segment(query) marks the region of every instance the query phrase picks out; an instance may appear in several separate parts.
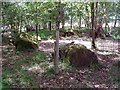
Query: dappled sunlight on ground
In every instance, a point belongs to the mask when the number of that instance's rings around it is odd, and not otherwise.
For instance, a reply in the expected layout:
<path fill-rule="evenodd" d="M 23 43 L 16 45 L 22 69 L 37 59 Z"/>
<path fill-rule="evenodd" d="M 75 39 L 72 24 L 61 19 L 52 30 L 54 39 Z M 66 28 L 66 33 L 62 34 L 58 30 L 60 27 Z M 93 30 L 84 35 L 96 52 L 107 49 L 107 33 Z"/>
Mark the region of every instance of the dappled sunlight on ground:
<path fill-rule="evenodd" d="M 33 87 L 56 87 L 73 88 L 80 87 L 87 88 L 85 87 L 94 88 L 117 88 L 118 86 L 114 84 L 111 83 L 113 82 L 109 80 L 110 76 L 109 72 L 111 67 L 111 64 L 116 61 L 120 60 L 120 56 L 118 52 L 118 44 L 116 41 L 110 40 L 97 40 L 96 45 L 97 43 L 97 50 L 92 50 L 91 47 L 91 41 L 89 40 L 84 40 L 78 39 L 80 40 L 60 40 L 60 45 L 64 45 L 73 42 L 76 44 L 81 44 L 85 45 L 88 49 L 90 49 L 95 52 L 99 59 L 99 61 L 100 65 L 96 68 L 95 66 L 93 66 L 85 68 L 74 68 L 70 66 L 65 63 L 59 63 L 59 74 L 55 74 L 54 71 L 54 67 L 53 60 L 49 55 L 52 52 L 54 52 L 54 40 L 43 40 L 39 42 L 39 50 L 36 52 L 40 52 L 43 51 L 48 54 L 47 56 L 41 57 L 45 54 L 41 55 L 43 52 L 39 54 L 39 53 L 24 51 L 17 53 L 18 52 L 13 52 L 13 49 L 11 48 L 7 48 L 10 46 L 4 46 L 0 48 L 3 49 L 3 60 L 2 58 L 3 63 L 3 67 L 5 70 L 10 68 L 12 74 L 10 75 L 13 75 L 11 78 L 8 78 L 9 81 L 7 82 L 11 82 L 13 83 L 7 86 L 12 87 L 21 87 L 19 86 L 28 87 L 29 85 L 29 88 L 32 82 Z M 18 82 L 16 81 L 11 81 L 15 79 L 22 80 Z M 36 56 L 33 54 L 39 55 L 41 56 Z M 27 76 L 27 75 L 30 75 L 28 79 Z M 35 80 L 30 80 L 33 78 Z M 15 75 L 16 78 L 14 78 L 14 76 Z M 45 60 L 42 59 L 46 58 L 45 59 Z M 33 57 L 34 55 L 34 59 Z"/>

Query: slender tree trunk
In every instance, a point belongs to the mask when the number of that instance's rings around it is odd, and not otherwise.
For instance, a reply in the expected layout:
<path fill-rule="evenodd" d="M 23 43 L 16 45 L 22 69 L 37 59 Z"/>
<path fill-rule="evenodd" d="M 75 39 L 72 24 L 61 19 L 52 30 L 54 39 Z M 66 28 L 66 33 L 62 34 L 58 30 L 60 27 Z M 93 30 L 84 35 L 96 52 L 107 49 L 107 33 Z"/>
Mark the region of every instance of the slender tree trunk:
<path fill-rule="evenodd" d="M 38 8 L 36 4 L 36 26 L 35 24 L 36 33 L 36 40 L 38 40 L 38 23 L 37 16 L 38 18 L 37 12 L 38 14 L 37 10 Z M 36 2 L 37 5 L 38 2 Z"/>
<path fill-rule="evenodd" d="M 94 3 L 91 3 L 91 17 L 92 29 L 92 48 L 95 49 L 96 49 L 95 42 L 95 34 L 94 21 Z"/>
<path fill-rule="evenodd" d="M 49 27 L 50 32 L 52 29 L 52 25 L 51 18 L 50 16 Z"/>
<path fill-rule="evenodd" d="M 62 7 L 62 14 L 61 12 L 62 20 L 62 30 L 64 30 L 65 21 L 64 18 L 64 11 L 63 7 L 65 6 L 62 5 L 61 9 Z"/>
<path fill-rule="evenodd" d="M 116 27 L 117 21 L 117 16 L 115 16 L 115 20 L 114 27 Z"/>
<path fill-rule="evenodd" d="M 70 26 L 72 30 L 72 26 L 73 22 L 72 23 L 73 19 L 73 16 L 71 16 L 71 25 Z"/>
<path fill-rule="evenodd" d="M 116 6 L 117 4 L 114 3 L 113 5 L 114 5 L 114 11 L 115 11 L 115 22 L 114 22 L 114 27 L 116 27 L 116 23 L 117 23 L 117 15 L 116 15 L 117 14 Z M 120 3 L 119 3 L 120 4 Z M 119 5 L 120 6 L 120 5 Z"/>
<path fill-rule="evenodd" d="M 62 30 L 64 30 L 64 27 L 65 23 L 64 19 L 62 19 Z"/>
<path fill-rule="evenodd" d="M 70 27 L 72 30 L 73 26 L 72 28 L 73 22 L 73 15 L 71 15 L 71 23 Z M 71 4 L 71 13 L 72 11 L 72 2 Z"/>
<path fill-rule="evenodd" d="M 47 29 L 47 24 L 46 23 L 48 22 L 44 21 L 43 22 L 43 29 Z"/>
<path fill-rule="evenodd" d="M 36 40 L 38 40 L 38 24 L 37 22 L 35 28 L 36 26 Z"/>
<path fill-rule="evenodd" d="M 49 24 L 48 26 L 50 31 L 51 31 L 52 27 L 52 25 L 51 18 L 52 20 L 51 16 L 51 12 L 53 11 L 49 10 L 50 15 L 49 18 L 50 19 Z"/>
<path fill-rule="evenodd" d="M 96 17 L 95 15 L 96 19 L 96 26 L 98 23 L 97 19 L 98 15 L 98 2 L 96 2 Z"/>
<path fill-rule="evenodd" d="M 81 27 L 81 16 L 80 14 L 79 21 L 79 30 Z"/>
<path fill-rule="evenodd" d="M 60 10 L 61 12 L 60 8 L 61 4 L 61 0 L 59 0 L 58 9 L 58 14 L 56 18 L 56 36 L 55 49 L 55 59 L 54 63 L 55 67 L 55 73 L 57 73 L 58 75 L 59 70 L 58 66 L 59 62 L 59 34 L 60 20 L 60 13 L 61 15 Z"/>
<path fill-rule="evenodd" d="M 39 22 L 39 31 L 41 28 L 41 26 Z"/>
<path fill-rule="evenodd" d="M 20 34 L 22 31 L 22 21 L 20 19 Z"/>

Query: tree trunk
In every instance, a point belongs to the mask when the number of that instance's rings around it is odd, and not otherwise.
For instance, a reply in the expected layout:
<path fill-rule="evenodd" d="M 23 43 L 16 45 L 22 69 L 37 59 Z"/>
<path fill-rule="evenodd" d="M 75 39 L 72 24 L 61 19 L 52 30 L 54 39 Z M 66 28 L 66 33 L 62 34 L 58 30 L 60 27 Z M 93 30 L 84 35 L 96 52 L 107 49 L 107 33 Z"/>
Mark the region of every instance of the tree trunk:
<path fill-rule="evenodd" d="M 117 14 L 116 16 L 117 12 L 117 9 L 116 8 L 117 4 L 114 3 L 113 5 L 114 5 L 115 17 L 114 27 L 116 27 L 117 19 Z"/>
<path fill-rule="evenodd" d="M 40 23 L 39 22 L 38 28 L 40 31 L 41 27 Z"/>
<path fill-rule="evenodd" d="M 50 32 L 52 28 L 52 25 L 51 18 L 52 20 L 51 16 L 51 12 L 53 11 L 49 10 L 50 16 L 49 17 L 50 21 L 49 19 L 49 25 L 48 25 Z"/>
<path fill-rule="evenodd" d="M 42 26 L 43 24 L 43 29 L 47 29 L 47 24 L 46 23 L 48 22 L 44 21 L 43 20 Z"/>
<path fill-rule="evenodd" d="M 21 34 L 22 30 L 22 20 L 20 20 L 20 27 L 19 25 L 20 29 L 19 31 Z"/>
<path fill-rule="evenodd" d="M 92 48 L 95 49 L 96 49 L 95 42 L 95 34 L 94 21 L 94 3 L 91 3 L 91 18 L 92 30 Z"/>
<path fill-rule="evenodd" d="M 52 29 L 52 25 L 51 18 L 50 16 L 49 27 L 50 32 Z"/>
<path fill-rule="evenodd" d="M 71 25 L 70 26 L 72 30 L 72 26 L 73 22 L 72 21 L 73 21 L 73 17 L 71 16 Z"/>
<path fill-rule="evenodd" d="M 64 18 L 64 9 L 63 8 L 64 6 L 62 4 L 62 14 L 61 12 L 62 20 L 62 30 L 64 30 L 65 21 Z"/>
<path fill-rule="evenodd" d="M 54 62 L 55 68 L 55 73 L 57 73 L 58 75 L 59 70 L 58 66 L 59 62 L 59 34 L 60 20 L 60 12 L 61 0 L 59 0 L 58 9 L 58 14 L 56 18 L 56 36 L 55 49 L 55 58 Z"/>
<path fill-rule="evenodd" d="M 80 14 L 79 21 L 79 30 L 81 27 L 81 16 Z"/>
<path fill-rule="evenodd" d="M 64 19 L 62 19 L 62 30 L 64 30 L 64 27 L 65 23 Z"/>
<path fill-rule="evenodd" d="M 117 16 L 115 16 L 115 20 L 114 27 L 116 27 L 117 21 Z"/>
<path fill-rule="evenodd" d="M 71 23 L 70 27 L 72 30 L 73 20 L 73 15 L 71 14 Z M 72 2 L 71 4 L 71 11 L 72 13 Z"/>
<path fill-rule="evenodd" d="M 38 24 L 37 22 L 35 28 L 36 26 L 36 40 L 38 40 Z"/>

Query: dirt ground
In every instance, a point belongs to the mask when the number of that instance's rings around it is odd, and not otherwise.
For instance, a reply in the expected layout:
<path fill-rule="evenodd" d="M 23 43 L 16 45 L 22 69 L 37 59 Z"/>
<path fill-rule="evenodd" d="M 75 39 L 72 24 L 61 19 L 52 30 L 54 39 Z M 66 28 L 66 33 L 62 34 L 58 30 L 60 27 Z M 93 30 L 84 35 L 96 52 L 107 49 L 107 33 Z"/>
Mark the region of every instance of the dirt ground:
<path fill-rule="evenodd" d="M 48 57 L 48 60 L 43 63 L 37 64 L 31 67 L 23 66 L 23 67 L 26 71 L 27 72 L 34 76 L 33 77 L 35 81 L 38 85 L 38 87 L 53 87 L 62 88 L 60 87 L 69 88 L 106 88 L 114 88 L 118 88 L 118 84 L 114 84 L 108 79 L 111 77 L 110 70 L 111 72 L 111 67 L 112 63 L 113 63 L 120 60 L 120 54 L 118 45 L 120 44 L 119 40 L 112 39 L 112 40 L 96 40 L 97 50 L 92 50 L 91 48 L 91 44 L 90 40 L 84 39 L 80 39 L 76 40 L 76 39 L 71 40 L 71 38 L 67 39 L 64 39 L 60 40 L 60 45 L 64 45 L 68 43 L 74 42 L 76 44 L 81 44 L 85 45 L 88 49 L 90 49 L 95 52 L 99 59 L 99 63 L 100 63 L 99 67 L 97 69 L 93 68 L 83 67 L 85 68 L 77 68 L 67 69 L 63 69 L 63 67 L 60 63 L 59 68 L 59 74 L 54 74 L 54 73 L 49 76 L 45 74 L 46 72 L 40 68 L 41 64 L 46 64 L 44 65 L 52 66 L 53 65 L 53 61 L 50 60 L 51 57 Z M 45 40 L 40 42 L 39 43 L 39 50 L 51 54 L 49 53 L 54 52 L 54 40 Z M 116 75 L 120 75 L 118 69 L 115 67 L 112 72 Z M 3 62 L 8 58 L 7 53 L 2 55 L 2 60 Z M 0 46 L 1 50 L 5 49 L 6 48 L 10 46 Z M 25 53 L 27 55 L 31 55 L 31 53 L 27 52 L 22 52 Z M 15 56 L 12 58 L 17 58 L 21 56 Z M 10 52 L 11 49 L 7 51 Z M 12 85 L 11 86 L 12 88 Z"/>
<path fill-rule="evenodd" d="M 107 81 L 110 76 L 109 72 L 111 67 L 111 64 L 116 61 L 120 60 L 120 54 L 118 44 L 119 46 L 120 42 L 119 41 L 114 39 L 110 40 L 97 40 L 96 43 L 98 50 L 92 50 L 91 47 L 91 42 L 86 40 L 81 40 L 83 39 L 79 40 L 68 40 L 62 39 L 64 40 L 60 40 L 60 45 L 64 45 L 68 43 L 74 42 L 76 44 L 81 44 L 85 45 L 88 49 L 90 49 L 95 52 L 99 59 L 99 63 L 101 63 L 101 66 L 97 69 L 99 70 L 95 71 L 91 69 L 84 68 L 80 69 L 76 69 L 69 72 L 70 71 L 63 71 L 58 75 L 57 76 L 53 75 L 53 78 L 51 75 L 51 78 L 45 80 L 44 83 L 46 82 L 53 81 L 55 81 L 52 84 L 55 83 L 59 83 L 61 82 L 61 84 L 57 84 L 57 86 L 61 87 L 60 85 L 62 85 L 62 87 L 76 87 L 74 84 L 71 83 L 76 82 L 76 84 L 77 86 L 79 82 L 81 82 L 83 86 L 80 87 L 85 87 L 85 86 L 93 88 L 93 87 L 96 88 L 114 88 L 118 87 L 110 84 L 113 84 L 108 82 Z M 48 48 L 54 46 L 54 40 L 45 40 L 47 41 L 43 41 L 39 43 L 40 48 L 39 49 L 45 52 L 49 53 L 54 51 L 54 49 L 52 48 Z M 51 85 L 49 82 L 46 86 L 46 87 L 50 85 Z M 69 81 L 69 82 L 66 81 L 70 80 Z M 55 78 L 56 77 L 57 77 L 59 78 Z M 60 79 L 58 80 L 56 79 Z M 60 80 L 60 82 L 58 81 Z"/>

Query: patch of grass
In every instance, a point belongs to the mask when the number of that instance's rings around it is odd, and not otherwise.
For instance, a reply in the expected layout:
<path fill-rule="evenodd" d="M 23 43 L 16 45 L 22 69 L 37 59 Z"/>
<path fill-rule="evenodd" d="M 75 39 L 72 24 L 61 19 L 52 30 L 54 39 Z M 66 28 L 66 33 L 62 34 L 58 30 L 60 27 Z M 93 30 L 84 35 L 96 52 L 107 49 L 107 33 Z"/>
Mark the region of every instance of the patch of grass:
<path fill-rule="evenodd" d="M 24 55 L 20 55 L 22 56 L 17 60 L 16 59 L 16 64 L 18 61 L 20 65 L 21 64 L 23 63 L 30 66 L 36 64 L 34 63 L 38 63 L 38 64 L 45 61 L 47 58 L 48 54 L 40 51 L 35 51 L 35 53 L 34 51 L 32 55 L 26 55 L 28 56 Z"/>
<path fill-rule="evenodd" d="M 2 82 L 3 88 L 7 88 L 11 86 L 11 88 L 13 84 L 14 84 L 18 85 L 15 87 L 22 87 L 20 88 L 25 87 L 29 87 L 36 86 L 36 82 L 34 82 L 33 77 L 31 74 L 29 74 L 25 71 L 21 69 L 20 70 L 12 68 L 11 72 L 10 70 L 9 72 L 7 67 L 6 70 L 3 70 L 3 76 L 2 74 L 3 80 Z"/>
<path fill-rule="evenodd" d="M 112 30 L 112 37 L 116 38 L 120 38 L 120 27 L 114 27 L 110 30 Z"/>
<path fill-rule="evenodd" d="M 99 66 L 98 64 L 90 64 L 90 66 L 89 67 L 95 71 L 97 71 Z"/>
<path fill-rule="evenodd" d="M 54 35 L 55 31 L 56 30 L 51 30 L 51 31 L 48 29 L 40 29 L 38 33 L 38 36 L 43 37 L 44 37 L 48 36 L 53 33 Z M 11 33 L 10 35 L 14 37 L 16 37 L 20 34 L 18 33 Z M 27 32 L 32 35 L 36 35 L 36 34 L 35 30 L 34 32 Z"/>
<path fill-rule="evenodd" d="M 20 33 L 11 33 L 10 35 L 13 37 L 17 37 Z"/>
<path fill-rule="evenodd" d="M 110 77 L 108 78 L 108 82 L 109 80 L 112 84 L 116 85 L 120 85 L 120 72 L 119 74 L 120 61 L 117 61 L 113 62 L 110 66 L 110 70 L 109 71 Z"/>
<path fill-rule="evenodd" d="M 46 71 L 42 74 L 48 77 L 55 73 L 55 67 L 52 65 L 48 66 L 45 66 L 44 68 L 45 70 Z"/>
<path fill-rule="evenodd" d="M 49 65 L 51 66 L 46 67 L 46 70 L 50 73 L 48 74 L 53 74 L 55 71 L 55 69 L 53 65 Z"/>
<path fill-rule="evenodd" d="M 38 60 L 43 61 L 47 59 L 47 54 L 43 52 L 39 51 L 38 51 L 34 53 L 32 57 L 33 60 Z"/>
<path fill-rule="evenodd" d="M 40 29 L 38 33 L 39 36 L 42 37 L 48 36 L 52 33 L 55 33 L 55 30 L 51 30 L 51 31 L 48 29 Z M 36 32 L 29 32 L 29 34 L 36 35 Z"/>
<path fill-rule="evenodd" d="M 81 27 L 80 30 L 84 32 L 86 32 L 87 31 L 87 27 Z"/>
<path fill-rule="evenodd" d="M 3 88 L 14 87 L 13 84 L 14 85 L 15 84 L 18 86 L 15 86 L 16 87 L 18 88 L 19 87 L 23 88 L 22 87 L 28 88 L 26 87 L 32 87 L 32 86 L 36 87 L 37 84 L 36 83 L 34 80 L 33 76 L 21 68 L 19 70 L 16 66 L 16 70 L 15 68 L 7 68 L 9 67 L 3 69 L 2 79 L 3 77 L 2 82 L 2 86 Z"/>
<path fill-rule="evenodd" d="M 113 66 L 120 67 L 120 61 L 116 61 L 112 63 Z"/>
<path fill-rule="evenodd" d="M 0 90 L 2 90 L 2 81 L 0 81 Z"/>
<path fill-rule="evenodd" d="M 73 68 L 71 64 L 69 64 L 71 63 L 67 61 L 69 60 L 61 60 L 60 64 L 61 64 L 62 69 L 72 70 Z"/>
<path fill-rule="evenodd" d="M 119 85 L 120 85 L 120 76 L 111 76 L 108 78 L 108 82 L 109 80 L 112 84 Z"/>
<path fill-rule="evenodd" d="M 22 68 L 22 66 L 30 66 L 34 64 L 38 63 L 38 64 L 45 61 L 47 59 L 47 55 L 49 55 L 45 53 L 40 51 L 33 52 L 33 54 L 31 55 L 27 55 L 27 56 L 22 53 L 23 52 L 18 52 L 19 51 L 15 52 L 12 52 L 11 55 L 11 57 L 7 58 L 7 59 L 4 63 L 2 71 L 2 84 L 3 88 L 14 87 L 20 88 L 24 88 L 25 86 L 25 88 L 34 87 L 38 87 L 38 83 L 37 85 L 36 83 L 33 76 L 34 76 L 32 72 L 27 71 Z M 12 56 L 16 56 L 17 55 L 21 56 L 20 57 L 16 59 L 17 58 L 12 57 Z M 11 62 L 15 63 L 12 65 L 10 65 Z M 46 65 L 45 69 L 47 67 Z M 15 85 L 17 86 L 14 86 Z"/>
<path fill-rule="evenodd" d="M 11 81 L 11 77 L 15 77 L 13 75 L 13 71 L 15 74 L 15 69 L 14 68 L 6 67 L 5 69 L 5 66 L 2 70 L 2 87 L 5 88 L 6 88 L 13 83 L 15 82 L 13 81 Z"/>

